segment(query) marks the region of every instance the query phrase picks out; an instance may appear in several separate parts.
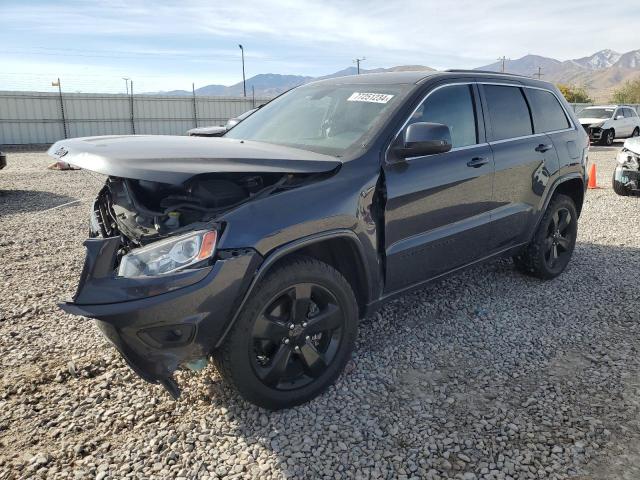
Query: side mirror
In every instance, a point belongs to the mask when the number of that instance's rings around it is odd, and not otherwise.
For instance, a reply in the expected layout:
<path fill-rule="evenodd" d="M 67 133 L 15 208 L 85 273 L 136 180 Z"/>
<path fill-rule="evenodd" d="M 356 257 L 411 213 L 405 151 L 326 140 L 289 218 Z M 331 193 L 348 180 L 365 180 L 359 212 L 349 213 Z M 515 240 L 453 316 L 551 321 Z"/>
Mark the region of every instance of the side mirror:
<path fill-rule="evenodd" d="M 621 120 L 625 118 L 624 115 L 617 115 L 615 118 L 615 120 Z"/>
<path fill-rule="evenodd" d="M 224 126 L 225 130 L 225 133 L 239 123 L 238 119 L 236 118 L 232 118 L 227 121 Z"/>
<path fill-rule="evenodd" d="M 450 131 L 448 126 L 438 123 L 418 122 L 410 125 L 406 128 L 399 139 L 398 145 L 393 151 L 398 157 L 403 158 L 429 155 L 448 152 L 452 147 L 451 136 Z"/>

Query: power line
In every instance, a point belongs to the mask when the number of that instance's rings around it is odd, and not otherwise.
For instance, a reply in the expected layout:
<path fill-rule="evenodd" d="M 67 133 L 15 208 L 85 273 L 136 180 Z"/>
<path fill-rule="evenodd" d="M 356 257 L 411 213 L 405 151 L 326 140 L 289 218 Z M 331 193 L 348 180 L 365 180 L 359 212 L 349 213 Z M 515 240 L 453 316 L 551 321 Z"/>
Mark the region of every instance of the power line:
<path fill-rule="evenodd" d="M 0 49 L 1 53 L 9 54 L 45 56 L 50 56 L 90 58 L 130 58 L 134 59 L 148 57 L 157 57 L 194 58 L 201 59 L 213 57 L 227 61 L 237 61 L 237 56 L 230 53 L 221 53 L 214 51 L 190 52 L 142 52 L 115 50 L 58 49 L 54 48 L 38 47 L 21 48 L 15 46 L 12 50 Z M 257 61 L 276 61 L 296 59 L 307 59 L 307 55 L 268 55 L 264 56 L 258 55 L 247 55 L 247 57 Z M 329 59 L 327 60 L 344 58 L 339 54 L 333 54 L 331 55 L 314 55 L 314 58 Z M 46 50 L 46 52 L 32 51 L 34 50 Z"/>

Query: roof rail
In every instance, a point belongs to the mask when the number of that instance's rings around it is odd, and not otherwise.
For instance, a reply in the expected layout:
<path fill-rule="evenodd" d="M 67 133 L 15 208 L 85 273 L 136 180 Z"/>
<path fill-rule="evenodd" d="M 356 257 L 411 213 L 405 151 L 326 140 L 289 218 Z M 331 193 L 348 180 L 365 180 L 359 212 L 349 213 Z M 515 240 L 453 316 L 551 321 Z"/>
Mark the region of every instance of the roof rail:
<path fill-rule="evenodd" d="M 486 74 L 501 75 L 518 77 L 531 78 L 524 75 L 517 74 L 504 72 L 498 72 L 485 70 L 465 69 L 447 69 L 446 72 L 455 73 L 477 73 Z"/>

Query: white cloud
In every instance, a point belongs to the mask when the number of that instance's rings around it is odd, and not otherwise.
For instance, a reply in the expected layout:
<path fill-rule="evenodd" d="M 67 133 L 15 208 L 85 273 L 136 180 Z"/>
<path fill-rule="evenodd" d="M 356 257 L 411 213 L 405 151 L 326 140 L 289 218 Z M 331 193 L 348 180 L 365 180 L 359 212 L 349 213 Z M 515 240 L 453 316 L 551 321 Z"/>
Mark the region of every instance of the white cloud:
<path fill-rule="evenodd" d="M 607 5 L 607 21 L 602 21 L 600 0 L 539 0 L 535 2 L 516 2 L 512 0 L 461 0 L 445 2 L 438 0 L 372 1 L 248 0 L 186 0 L 182 1 L 116 0 L 107 2 L 59 1 L 47 5 L 9 0 L 0 10 L 0 39 L 7 49 L 23 53 L 26 58 L 50 60 L 41 39 L 48 38 L 57 49 L 51 56 L 60 58 L 69 70 L 77 71 L 78 58 L 85 57 L 84 64 L 101 67 L 116 65 L 119 60 L 167 58 L 162 76 L 194 78 L 199 71 L 194 65 L 210 66 L 210 72 L 202 71 L 202 78 L 210 78 L 214 71 L 216 83 L 233 83 L 237 81 L 238 42 L 245 44 L 248 62 L 248 73 L 281 73 L 324 74 L 344 67 L 356 56 L 366 55 L 368 68 L 401 64 L 423 64 L 439 68 L 474 67 L 493 62 L 500 55 L 515 58 L 531 53 L 563 59 L 582 57 L 604 48 L 625 51 L 640 48 L 634 29 L 620 26 L 637 24 L 640 17 L 637 0 L 618 0 Z M 141 66 L 139 75 L 152 75 L 159 67 Z M 64 50 L 67 40 L 81 51 Z M 184 76 L 173 73 L 185 69 Z M 16 62 L 4 63 L 7 69 Z M 83 48 L 96 50 L 81 53 Z M 19 40 L 12 34 L 20 32 Z"/>

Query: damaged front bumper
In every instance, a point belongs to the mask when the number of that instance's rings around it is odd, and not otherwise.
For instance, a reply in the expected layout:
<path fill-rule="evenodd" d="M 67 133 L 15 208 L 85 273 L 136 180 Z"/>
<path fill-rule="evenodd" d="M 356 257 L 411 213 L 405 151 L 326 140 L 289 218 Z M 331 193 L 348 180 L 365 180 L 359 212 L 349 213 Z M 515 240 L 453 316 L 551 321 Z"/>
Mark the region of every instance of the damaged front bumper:
<path fill-rule="evenodd" d="M 613 176 L 614 190 L 625 192 L 625 195 L 640 196 L 640 171 L 636 169 L 632 169 L 628 168 L 623 165 L 618 165 L 615 170 Z"/>
<path fill-rule="evenodd" d="M 593 127 L 585 126 L 585 129 L 588 135 L 591 142 L 600 142 L 602 139 L 604 130 L 600 127 Z"/>
<path fill-rule="evenodd" d="M 617 165 L 613 175 L 613 187 L 615 192 L 621 195 L 625 195 L 640 196 L 640 154 L 636 153 L 638 150 L 636 144 L 635 150 L 631 150 L 632 144 L 637 143 L 635 137 L 626 141 L 624 146 L 617 156 Z"/>
<path fill-rule="evenodd" d="M 60 305 L 65 312 L 95 319 L 100 329 L 119 351 L 133 370 L 146 381 L 163 385 L 175 399 L 180 393 L 172 373 L 182 365 L 206 358 L 222 339 L 261 259 L 258 253 L 250 249 L 218 252 L 218 257 L 212 266 L 152 277 L 127 278 L 117 277 L 113 269 L 115 256 L 120 245 L 120 238 L 115 237 L 103 239 L 88 239 L 85 243 L 87 254 L 78 289 L 74 299 Z"/>

